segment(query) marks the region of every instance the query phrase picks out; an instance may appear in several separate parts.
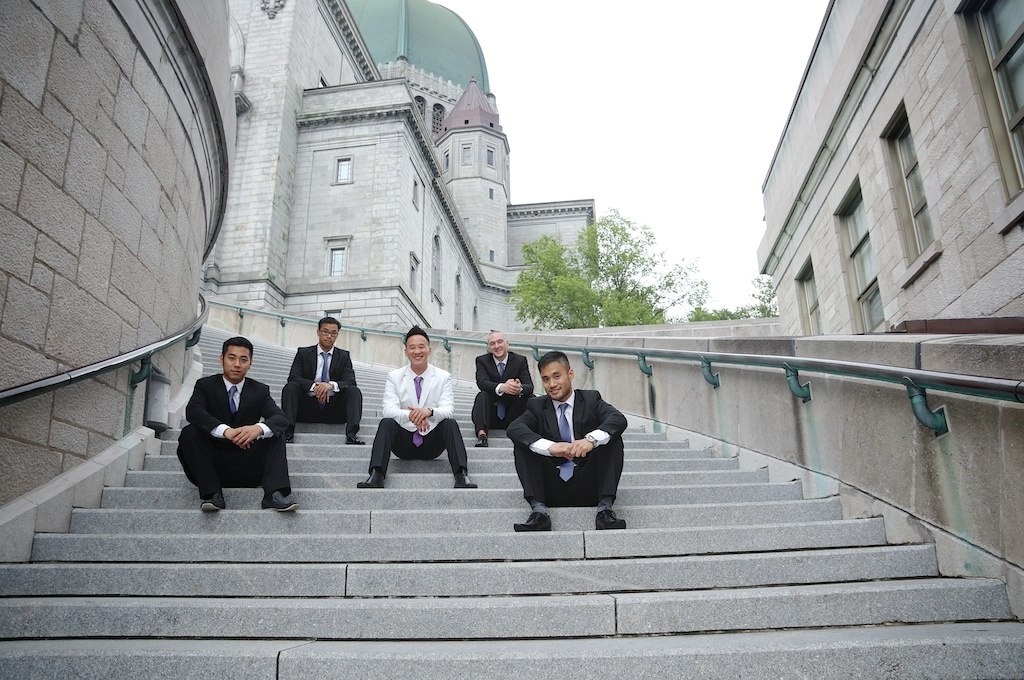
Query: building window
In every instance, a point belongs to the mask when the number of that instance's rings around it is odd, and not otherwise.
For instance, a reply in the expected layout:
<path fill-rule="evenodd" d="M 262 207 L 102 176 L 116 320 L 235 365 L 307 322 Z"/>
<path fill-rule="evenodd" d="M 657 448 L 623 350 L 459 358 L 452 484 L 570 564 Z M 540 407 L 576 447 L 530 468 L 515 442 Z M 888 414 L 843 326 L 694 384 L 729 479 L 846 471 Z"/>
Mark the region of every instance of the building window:
<path fill-rule="evenodd" d="M 486 148 L 486 162 L 489 167 L 494 167 L 495 163 L 495 152 L 493 148 Z"/>
<path fill-rule="evenodd" d="M 801 271 L 797 278 L 800 293 L 805 332 L 809 335 L 822 335 L 822 328 L 820 314 L 820 308 L 812 264 L 809 259 L 807 263 Z"/>
<path fill-rule="evenodd" d="M 912 134 L 905 112 L 901 111 L 895 120 L 889 138 L 892 144 L 894 165 L 898 172 L 903 191 L 898 194 L 900 206 L 904 215 L 902 220 L 908 258 L 913 262 L 934 239 L 932 224 L 923 185 L 922 175 Z"/>
<path fill-rule="evenodd" d="M 420 96 L 416 96 L 415 99 L 416 109 L 421 117 L 425 122 L 426 105 L 426 101 L 424 97 Z"/>
<path fill-rule="evenodd" d="M 441 272 L 441 244 L 439 235 L 435 234 L 433 238 L 432 251 L 432 266 L 431 295 L 440 302 Z"/>
<path fill-rule="evenodd" d="M 439 104 L 434 104 L 432 111 L 432 131 L 435 136 L 441 133 L 445 116 L 445 110 L 443 106 Z"/>
<path fill-rule="evenodd" d="M 336 163 L 335 178 L 334 183 L 339 184 L 352 183 L 352 159 L 350 158 L 337 158 Z"/>
<path fill-rule="evenodd" d="M 495 251 L 493 250 L 489 250 L 489 261 L 494 263 L 495 259 Z"/>
<path fill-rule="evenodd" d="M 868 228 L 867 215 L 859 185 L 844 203 L 844 207 L 839 213 L 846 236 L 854 278 L 853 282 L 859 306 L 862 326 L 865 332 L 870 332 L 879 328 L 884 321 L 882 303 L 877 280 L 877 270 Z"/>
<path fill-rule="evenodd" d="M 327 238 L 324 241 L 326 253 L 326 275 L 332 277 L 341 277 L 346 275 L 347 271 L 347 265 L 351 236 L 336 236 Z"/>
<path fill-rule="evenodd" d="M 472 165 L 472 145 L 465 145 L 461 147 L 461 165 Z"/>
<path fill-rule="evenodd" d="M 414 253 L 410 251 L 409 255 L 410 265 L 410 276 L 409 283 L 411 292 L 415 293 L 418 288 L 418 270 L 420 261 Z"/>
<path fill-rule="evenodd" d="M 319 88 L 324 88 L 329 87 L 329 86 L 326 80 L 322 74 L 319 78 Z"/>
<path fill-rule="evenodd" d="M 446 172 L 449 170 L 450 164 L 450 152 L 446 150 L 443 155 L 443 171 Z"/>
<path fill-rule="evenodd" d="M 419 209 L 420 199 L 420 184 L 418 180 L 414 178 L 412 201 L 417 210 Z"/>
<path fill-rule="evenodd" d="M 461 329 L 463 324 L 462 301 L 462 282 L 461 275 L 457 274 L 455 280 L 455 296 L 454 323 L 455 329 Z"/>
<path fill-rule="evenodd" d="M 492 188 L 488 188 L 489 199 L 494 199 L 494 189 Z"/>

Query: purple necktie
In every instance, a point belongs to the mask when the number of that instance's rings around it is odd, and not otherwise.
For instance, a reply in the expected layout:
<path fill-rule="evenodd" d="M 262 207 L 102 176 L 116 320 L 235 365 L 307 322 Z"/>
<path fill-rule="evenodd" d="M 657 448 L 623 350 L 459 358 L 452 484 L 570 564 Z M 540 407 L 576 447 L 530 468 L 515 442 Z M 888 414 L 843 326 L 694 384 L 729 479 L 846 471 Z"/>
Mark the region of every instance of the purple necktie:
<path fill-rule="evenodd" d="M 229 409 L 232 416 L 236 414 L 238 408 L 235 401 L 235 396 L 238 392 L 238 387 L 233 384 L 228 392 L 229 402 Z"/>
<path fill-rule="evenodd" d="M 423 376 L 416 376 L 414 379 L 417 402 L 417 406 L 421 396 Z M 418 428 L 414 433 L 412 439 L 414 446 L 418 447 L 422 445 L 423 441 L 423 437 Z"/>
<path fill-rule="evenodd" d="M 560 436 L 563 442 L 572 442 L 572 436 L 566 413 L 568 406 L 567 402 L 559 405 L 559 416 L 558 423 Z M 558 466 L 560 478 L 564 481 L 568 481 L 573 475 L 576 464 L 571 460 L 566 460 Z"/>
<path fill-rule="evenodd" d="M 506 405 L 499 401 L 497 405 L 497 415 L 499 420 L 503 420 L 506 415 Z M 497 366 L 499 375 L 499 380 L 503 378 L 505 370 L 505 362 L 499 362 Z"/>

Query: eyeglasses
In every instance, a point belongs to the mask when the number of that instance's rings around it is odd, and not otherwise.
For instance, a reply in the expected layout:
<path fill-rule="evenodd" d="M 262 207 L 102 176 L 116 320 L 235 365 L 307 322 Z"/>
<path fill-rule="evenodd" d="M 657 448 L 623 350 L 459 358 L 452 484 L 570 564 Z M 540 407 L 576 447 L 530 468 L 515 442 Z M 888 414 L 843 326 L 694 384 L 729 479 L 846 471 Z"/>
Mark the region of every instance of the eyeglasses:
<path fill-rule="evenodd" d="M 321 329 L 317 332 L 323 335 L 331 337 L 336 337 L 340 334 L 338 331 L 334 331 Z"/>

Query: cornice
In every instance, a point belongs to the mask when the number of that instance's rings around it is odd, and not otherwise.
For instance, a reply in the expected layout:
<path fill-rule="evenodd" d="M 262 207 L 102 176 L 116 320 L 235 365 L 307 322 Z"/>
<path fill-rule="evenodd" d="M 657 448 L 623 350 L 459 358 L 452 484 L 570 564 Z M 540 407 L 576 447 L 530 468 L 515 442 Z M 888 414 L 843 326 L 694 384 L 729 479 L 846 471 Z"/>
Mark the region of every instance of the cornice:
<path fill-rule="evenodd" d="M 358 30 L 357 25 L 346 4 L 338 0 L 320 0 L 321 3 L 334 18 L 338 29 L 346 43 L 360 72 L 365 80 L 369 81 L 381 79 L 379 73 L 370 51 Z"/>

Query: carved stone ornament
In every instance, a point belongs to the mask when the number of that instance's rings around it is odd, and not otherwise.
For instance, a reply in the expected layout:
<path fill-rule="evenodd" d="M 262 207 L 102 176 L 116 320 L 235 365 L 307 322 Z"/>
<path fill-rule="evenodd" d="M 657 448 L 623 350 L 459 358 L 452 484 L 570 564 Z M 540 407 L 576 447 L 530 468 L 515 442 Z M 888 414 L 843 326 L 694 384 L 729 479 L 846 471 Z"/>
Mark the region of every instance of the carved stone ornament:
<path fill-rule="evenodd" d="M 269 19 L 273 19 L 279 11 L 283 9 L 285 4 L 285 0 L 260 0 L 260 8 L 267 13 Z"/>

